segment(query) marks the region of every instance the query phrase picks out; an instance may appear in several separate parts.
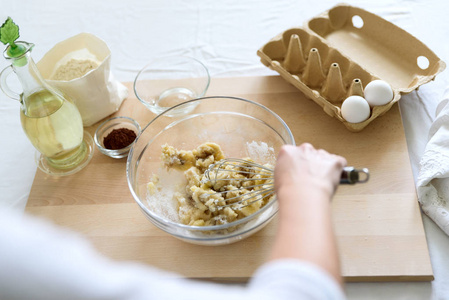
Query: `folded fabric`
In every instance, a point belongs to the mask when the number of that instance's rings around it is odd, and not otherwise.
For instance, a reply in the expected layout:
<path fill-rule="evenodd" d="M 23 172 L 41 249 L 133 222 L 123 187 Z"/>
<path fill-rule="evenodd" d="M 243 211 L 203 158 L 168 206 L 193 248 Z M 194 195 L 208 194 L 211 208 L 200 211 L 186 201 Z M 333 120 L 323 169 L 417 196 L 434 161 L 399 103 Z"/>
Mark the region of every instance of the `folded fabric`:
<path fill-rule="evenodd" d="M 423 210 L 445 233 L 449 235 L 449 95 L 447 90 L 444 98 L 438 105 L 436 111 L 436 117 L 429 131 L 429 139 L 420 162 L 420 168 L 417 180 L 417 189 L 419 201 Z"/>

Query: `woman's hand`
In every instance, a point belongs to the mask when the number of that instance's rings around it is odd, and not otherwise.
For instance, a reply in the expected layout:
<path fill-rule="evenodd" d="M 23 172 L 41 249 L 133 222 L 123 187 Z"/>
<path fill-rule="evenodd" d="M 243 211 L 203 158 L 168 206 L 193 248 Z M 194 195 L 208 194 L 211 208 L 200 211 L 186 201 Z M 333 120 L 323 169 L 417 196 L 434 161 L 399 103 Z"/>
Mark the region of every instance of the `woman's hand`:
<path fill-rule="evenodd" d="M 339 183 L 342 170 L 347 164 L 346 159 L 340 156 L 329 153 L 322 149 L 318 150 L 314 148 L 311 144 L 305 143 L 299 146 L 286 145 L 281 148 L 277 160 L 275 170 L 275 190 L 278 191 L 285 187 L 291 188 L 296 190 L 301 189 L 311 190 L 318 189 L 324 192 L 330 197 L 332 197 Z"/>

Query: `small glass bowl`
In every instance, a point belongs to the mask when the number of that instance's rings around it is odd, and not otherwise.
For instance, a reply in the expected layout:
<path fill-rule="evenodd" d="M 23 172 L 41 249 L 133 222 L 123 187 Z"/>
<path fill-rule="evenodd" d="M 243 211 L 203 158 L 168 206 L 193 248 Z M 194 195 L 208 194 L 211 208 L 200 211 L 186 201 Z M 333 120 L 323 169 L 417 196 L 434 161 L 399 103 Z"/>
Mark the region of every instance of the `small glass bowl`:
<path fill-rule="evenodd" d="M 181 116 L 189 113 L 194 110 L 198 103 L 188 101 L 203 97 L 207 92 L 210 82 L 210 76 L 207 68 L 203 63 L 196 59 L 185 56 L 166 56 L 157 58 L 145 65 L 137 75 L 133 86 L 136 97 L 143 104 L 153 113 L 159 114 L 169 110 L 165 115 L 171 117 Z M 189 105 L 178 106 L 177 105 L 188 102 Z M 175 109 L 169 109 L 176 106 Z"/>
<path fill-rule="evenodd" d="M 114 150 L 109 149 L 105 148 L 104 143 L 104 139 L 109 133 L 115 129 L 125 128 L 135 131 L 137 138 L 141 132 L 141 128 L 139 124 L 132 118 L 120 116 L 108 119 L 99 125 L 95 133 L 94 138 L 95 143 L 98 149 L 104 154 L 110 157 L 117 159 L 127 157 L 130 149 L 133 145 L 135 141 L 126 147 L 120 149 Z"/>

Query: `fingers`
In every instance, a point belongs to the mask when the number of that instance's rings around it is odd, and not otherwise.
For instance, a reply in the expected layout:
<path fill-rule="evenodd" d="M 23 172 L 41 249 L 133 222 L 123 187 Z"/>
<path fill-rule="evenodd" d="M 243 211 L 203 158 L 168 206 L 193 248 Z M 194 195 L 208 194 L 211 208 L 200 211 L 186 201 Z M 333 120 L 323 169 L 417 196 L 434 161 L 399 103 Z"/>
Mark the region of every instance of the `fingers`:
<path fill-rule="evenodd" d="M 311 164 L 317 167 L 321 164 L 328 164 L 337 170 L 343 169 L 347 164 L 347 162 L 345 158 L 336 154 L 332 154 L 323 149 L 317 149 L 309 143 L 304 143 L 299 146 L 288 145 L 284 145 L 281 149 L 278 156 L 278 163 L 282 164 L 282 165 L 291 167 L 292 164 L 299 163 L 303 165 L 307 163 L 307 164 Z"/>
<path fill-rule="evenodd" d="M 316 150 L 310 143 L 304 143 L 299 146 L 299 149 L 303 150 L 305 152 L 309 153 Z"/>
<path fill-rule="evenodd" d="M 346 167 L 347 165 L 347 160 L 343 157 L 338 155 L 332 154 L 330 155 L 334 156 L 335 160 L 336 160 L 339 167 L 342 168 Z"/>
<path fill-rule="evenodd" d="M 343 167 L 347 165 L 347 162 L 345 158 L 341 156 L 334 154 L 332 154 L 323 149 L 317 149 L 312 145 L 311 144 L 306 142 L 298 146 L 290 145 L 286 145 L 282 146 L 280 150 L 279 155 L 284 155 L 286 154 L 295 155 L 298 151 L 302 153 L 309 154 L 315 153 L 318 155 L 323 157 L 323 158 L 327 157 L 332 159 L 336 161 L 337 162 L 339 166 Z"/>
<path fill-rule="evenodd" d="M 283 145 L 280 150 L 279 155 L 279 156 L 288 155 L 295 155 L 293 154 L 297 151 L 297 147 L 293 145 Z"/>
<path fill-rule="evenodd" d="M 287 156 L 295 157 L 302 153 L 311 153 L 316 150 L 311 144 L 307 143 L 304 143 L 299 146 L 289 145 L 283 145 L 281 148 L 278 157 Z"/>

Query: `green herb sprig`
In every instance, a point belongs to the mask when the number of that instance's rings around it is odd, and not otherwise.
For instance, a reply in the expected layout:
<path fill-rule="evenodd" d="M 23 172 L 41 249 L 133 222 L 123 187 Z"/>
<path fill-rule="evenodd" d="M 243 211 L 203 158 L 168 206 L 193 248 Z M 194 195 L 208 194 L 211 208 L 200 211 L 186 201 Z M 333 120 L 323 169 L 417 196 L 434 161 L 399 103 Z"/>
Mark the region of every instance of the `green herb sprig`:
<path fill-rule="evenodd" d="M 10 57 L 19 57 L 25 53 L 27 49 L 23 44 L 19 43 L 15 43 L 19 36 L 19 28 L 13 21 L 9 16 L 0 28 L 0 40 L 3 44 L 7 45 L 6 55 Z M 20 62 L 15 62 L 16 65 Z"/>
<path fill-rule="evenodd" d="M 14 43 L 19 37 L 19 28 L 13 21 L 9 16 L 7 19 L 0 28 L 0 40 L 3 44 L 7 45 L 9 44 L 12 49 L 14 49 L 18 46 Z"/>

